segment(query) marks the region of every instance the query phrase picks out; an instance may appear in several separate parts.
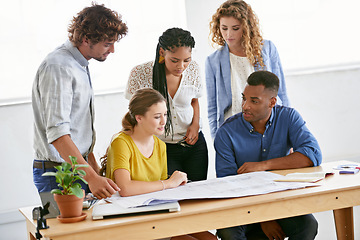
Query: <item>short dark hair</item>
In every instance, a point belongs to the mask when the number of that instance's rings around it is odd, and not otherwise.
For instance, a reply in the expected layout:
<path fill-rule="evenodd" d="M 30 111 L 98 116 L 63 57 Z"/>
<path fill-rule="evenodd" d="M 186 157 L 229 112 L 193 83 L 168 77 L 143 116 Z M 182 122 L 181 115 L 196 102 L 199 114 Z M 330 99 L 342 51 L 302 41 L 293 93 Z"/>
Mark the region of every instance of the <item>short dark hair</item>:
<path fill-rule="evenodd" d="M 68 28 L 69 40 L 74 43 L 75 46 L 80 46 L 83 39 L 85 37 L 90 40 L 91 44 L 96 44 L 100 42 L 108 40 L 113 41 L 118 41 L 125 36 L 126 36 L 128 29 L 127 25 L 122 21 L 122 16 L 115 11 L 105 7 L 103 4 L 99 5 L 100 4 L 93 3 L 91 7 L 87 7 L 80 11 L 77 16 L 73 18 Z"/>
<path fill-rule="evenodd" d="M 267 71 L 255 71 L 248 77 L 247 82 L 248 85 L 253 86 L 263 85 L 265 88 L 266 89 L 276 92 L 276 94 L 277 94 L 279 87 L 279 79 L 274 73 Z"/>

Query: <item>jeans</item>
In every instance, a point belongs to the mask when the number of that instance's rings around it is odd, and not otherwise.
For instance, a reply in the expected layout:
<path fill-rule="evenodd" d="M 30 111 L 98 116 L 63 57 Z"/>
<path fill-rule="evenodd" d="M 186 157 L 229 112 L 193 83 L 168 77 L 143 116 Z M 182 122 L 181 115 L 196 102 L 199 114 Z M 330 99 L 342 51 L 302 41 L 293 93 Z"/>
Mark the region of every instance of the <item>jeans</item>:
<path fill-rule="evenodd" d="M 42 192 L 49 192 L 53 189 L 61 189 L 58 185 L 54 176 L 42 176 L 43 173 L 48 172 L 53 172 L 58 171 L 54 168 L 46 168 L 48 169 L 42 168 L 43 169 L 37 168 L 33 168 L 33 180 L 36 187 L 37 188 L 39 193 Z M 84 188 L 86 194 L 90 192 L 88 185 L 83 182 L 78 180 L 77 182 L 81 184 L 83 190 Z M 38 160 L 33 160 L 36 161 L 40 161 Z"/>
<path fill-rule="evenodd" d="M 279 224 L 288 238 L 290 240 L 313 240 L 317 234 L 318 225 L 317 221 L 311 213 L 307 215 L 299 216 L 281 219 L 276 220 Z M 223 240 L 247 240 L 249 235 L 253 236 L 255 233 L 257 237 L 256 239 L 268 239 L 261 229 L 260 223 L 255 223 L 257 224 L 252 224 L 221 229 L 217 229 L 217 235 Z"/>
<path fill-rule="evenodd" d="M 205 139 L 203 134 L 200 130 L 198 137 L 198 141 L 191 147 L 185 147 L 178 144 L 166 143 L 167 151 L 167 156 L 168 174 L 170 175 L 176 170 L 181 171 L 186 173 L 189 180 L 194 181 L 204 180 L 207 178 L 208 166 L 208 151 Z"/>

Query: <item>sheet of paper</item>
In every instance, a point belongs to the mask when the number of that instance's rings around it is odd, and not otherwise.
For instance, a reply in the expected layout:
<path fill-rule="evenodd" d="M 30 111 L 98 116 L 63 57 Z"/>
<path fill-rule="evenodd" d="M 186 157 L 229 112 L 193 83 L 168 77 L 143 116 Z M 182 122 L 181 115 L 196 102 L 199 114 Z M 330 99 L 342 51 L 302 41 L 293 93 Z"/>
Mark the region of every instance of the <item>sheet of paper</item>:
<path fill-rule="evenodd" d="M 335 173 L 329 172 L 313 172 L 309 173 L 292 173 L 288 174 L 284 177 L 278 178 L 280 179 L 275 179 L 275 181 L 282 182 L 316 182 L 322 180 L 327 176 L 329 175 L 333 175 Z"/>
<path fill-rule="evenodd" d="M 360 165 L 356 164 L 345 164 L 341 165 L 338 166 L 332 168 L 339 171 L 340 169 L 339 174 L 354 174 L 358 173 L 360 169 Z"/>
<path fill-rule="evenodd" d="M 333 167 L 333 169 L 338 170 L 346 170 L 359 169 L 360 167 L 360 165 L 356 164 L 342 164 L 344 165 L 340 165 Z"/>
<path fill-rule="evenodd" d="M 274 180 L 285 176 L 269 172 L 253 172 L 251 173 L 243 174 L 194 182 L 175 188 L 151 193 L 128 197 L 121 197 L 117 194 L 112 197 L 111 201 L 116 204 L 118 204 L 123 207 L 133 207 L 156 204 L 167 202 L 189 199 L 227 198 L 240 197 L 264 194 L 268 193 L 301 188 L 312 186 L 318 186 L 318 184 L 312 183 L 290 182 L 275 182 Z"/>

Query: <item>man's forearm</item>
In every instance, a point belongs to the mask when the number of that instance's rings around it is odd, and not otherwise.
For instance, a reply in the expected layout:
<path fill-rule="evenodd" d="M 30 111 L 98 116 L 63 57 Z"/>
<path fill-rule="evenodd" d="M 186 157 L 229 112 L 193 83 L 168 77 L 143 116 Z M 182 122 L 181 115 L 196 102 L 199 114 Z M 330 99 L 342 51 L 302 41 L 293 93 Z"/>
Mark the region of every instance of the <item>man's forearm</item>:
<path fill-rule="evenodd" d="M 312 161 L 307 157 L 301 153 L 297 152 L 288 155 L 284 157 L 272 159 L 260 162 L 245 162 L 237 171 L 238 175 L 239 174 L 258 171 L 277 170 L 290 169 L 298 168 L 309 167 L 314 165 Z"/>
<path fill-rule="evenodd" d="M 88 163 L 94 170 L 98 175 L 100 171 L 100 170 L 99 166 L 96 161 L 94 154 L 91 152 L 88 156 Z"/>
<path fill-rule="evenodd" d="M 306 156 L 301 153 L 297 152 L 295 152 L 286 156 L 278 158 L 268 160 L 263 162 L 266 166 L 266 170 L 273 170 L 290 169 L 308 167 L 310 167 L 314 165 L 312 161 Z"/>
<path fill-rule="evenodd" d="M 70 159 L 69 158 L 70 155 L 76 157 L 77 159 L 78 164 L 84 164 L 89 165 L 85 160 L 73 141 L 69 135 L 65 135 L 61 137 L 52 142 L 53 145 L 59 153 L 62 158 L 67 162 L 71 163 Z M 93 176 L 95 174 L 97 174 L 95 170 L 91 167 L 87 167 L 89 168 L 83 168 L 83 169 L 86 173 L 85 180 L 87 180 Z"/>

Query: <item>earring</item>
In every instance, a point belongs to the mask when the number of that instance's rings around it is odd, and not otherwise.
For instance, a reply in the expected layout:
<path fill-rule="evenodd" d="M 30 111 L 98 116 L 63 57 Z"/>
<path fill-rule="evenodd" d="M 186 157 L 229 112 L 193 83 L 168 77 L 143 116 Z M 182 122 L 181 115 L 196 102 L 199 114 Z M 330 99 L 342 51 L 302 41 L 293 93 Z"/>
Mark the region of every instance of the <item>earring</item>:
<path fill-rule="evenodd" d="M 161 54 L 159 57 L 159 62 L 160 64 L 164 63 L 165 60 L 163 56 Z"/>

